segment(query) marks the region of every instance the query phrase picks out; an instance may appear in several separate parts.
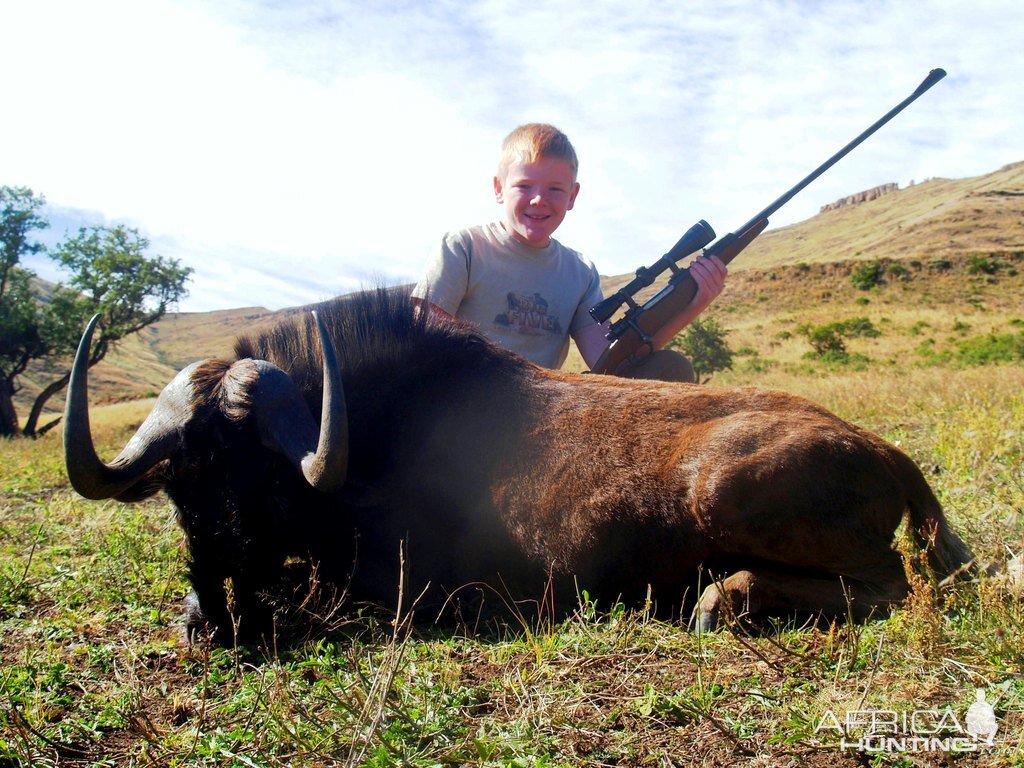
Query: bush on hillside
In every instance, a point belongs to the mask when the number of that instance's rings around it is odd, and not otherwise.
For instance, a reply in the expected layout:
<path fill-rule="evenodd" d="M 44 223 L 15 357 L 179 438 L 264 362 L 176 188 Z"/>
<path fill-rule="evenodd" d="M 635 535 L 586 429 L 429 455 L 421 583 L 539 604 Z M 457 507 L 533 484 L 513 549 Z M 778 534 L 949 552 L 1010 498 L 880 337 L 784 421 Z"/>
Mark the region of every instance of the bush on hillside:
<path fill-rule="evenodd" d="M 862 337 L 875 338 L 882 334 L 868 317 L 858 317 L 817 326 L 806 324 L 799 329 L 807 338 L 812 347 L 814 355 L 823 359 L 836 362 L 844 362 L 850 359 L 845 342 L 846 338 Z"/>
<path fill-rule="evenodd" d="M 882 283 L 885 269 L 881 261 L 871 261 L 858 263 L 851 268 L 850 279 L 854 286 L 861 290 L 867 290 L 876 287 Z"/>
<path fill-rule="evenodd" d="M 725 339 L 728 331 L 713 318 L 702 319 L 697 318 L 670 342 L 669 347 L 678 348 L 693 364 L 699 383 L 707 383 L 715 372 L 733 368 L 732 353 Z"/>

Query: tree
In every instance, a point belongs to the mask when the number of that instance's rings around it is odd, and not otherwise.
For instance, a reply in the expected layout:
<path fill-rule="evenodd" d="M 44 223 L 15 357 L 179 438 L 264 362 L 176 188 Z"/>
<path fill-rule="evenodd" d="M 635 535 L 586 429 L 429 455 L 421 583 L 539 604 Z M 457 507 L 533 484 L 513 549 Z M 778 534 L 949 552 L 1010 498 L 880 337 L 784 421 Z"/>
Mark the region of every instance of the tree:
<path fill-rule="evenodd" d="M 702 319 L 697 318 L 675 337 L 669 346 L 679 348 L 690 360 L 695 370 L 698 382 L 707 383 L 715 372 L 732 368 L 732 353 L 724 339 L 728 332 L 713 318 Z"/>
<path fill-rule="evenodd" d="M 113 343 L 157 321 L 187 292 L 184 286 L 193 269 L 181 266 L 177 260 L 146 256 L 150 242 L 135 229 L 122 226 L 81 228 L 76 236 L 68 236 L 49 255 L 71 274 L 66 285 L 59 284 L 45 302 L 32 295 L 31 273 L 16 266 L 22 254 L 41 251 L 43 246 L 27 241 L 30 230 L 46 228 L 46 220 L 34 213 L 44 202 L 27 190 L 0 187 L 0 198 L 4 203 L 0 227 L 5 257 L 0 296 L 0 416 L 0 437 L 18 433 L 18 420 L 12 397 L 17 391 L 16 381 L 32 360 L 71 354 L 85 321 L 98 312 L 103 318 L 89 360 L 90 367 L 104 358 Z M 38 422 L 47 401 L 66 386 L 71 374 L 69 370 L 45 387 L 36 398 L 22 433 L 29 436 L 40 435 L 58 422 L 54 421 L 39 429 Z"/>
<path fill-rule="evenodd" d="M 33 273 L 19 268 L 22 257 L 45 250 L 41 243 L 31 240 L 32 231 L 45 229 L 48 222 L 36 212 L 46 203 L 42 197 L 38 197 L 28 188 L 0 186 L 0 435 L 13 435 L 18 429 L 17 415 L 13 403 L 16 377 L 24 372 L 30 361 L 49 353 L 49 341 L 46 337 L 46 325 L 41 308 L 33 299 L 30 281 Z"/>
<path fill-rule="evenodd" d="M 846 361 L 849 356 L 845 342 L 842 327 L 836 323 L 832 323 L 819 326 L 812 326 L 807 329 L 806 334 L 816 356 L 825 359 L 833 361 Z"/>

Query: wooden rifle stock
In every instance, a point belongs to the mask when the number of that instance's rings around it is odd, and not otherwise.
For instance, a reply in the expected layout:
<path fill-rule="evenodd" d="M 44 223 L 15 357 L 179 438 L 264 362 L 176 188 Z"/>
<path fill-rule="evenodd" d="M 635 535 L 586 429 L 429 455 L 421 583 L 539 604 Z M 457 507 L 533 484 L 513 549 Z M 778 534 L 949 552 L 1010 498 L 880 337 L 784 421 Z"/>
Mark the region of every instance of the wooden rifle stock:
<path fill-rule="evenodd" d="M 656 333 L 686 308 L 696 295 L 697 286 L 687 269 L 675 268 L 674 261 L 696 250 L 700 244 L 685 253 L 681 252 L 688 236 L 699 228 L 714 232 L 703 220 L 689 231 L 672 250 L 650 268 L 637 270 L 637 278 L 614 295 L 592 308 L 589 313 L 599 322 L 604 322 L 624 303 L 630 305 L 623 317 L 611 325 L 607 338 L 612 342 L 593 367 L 593 373 L 615 374 L 625 362 L 635 362 L 655 350 L 653 339 Z M 704 249 L 703 256 L 716 256 L 727 265 L 768 226 L 770 216 L 809 184 L 929 89 L 947 74 L 943 69 L 934 69 L 911 94 L 808 175 L 735 232 L 726 235 Z M 663 289 L 640 307 L 632 299 L 633 293 L 651 283 L 651 275 L 671 267 L 674 274 Z"/>
<path fill-rule="evenodd" d="M 683 311 L 696 296 L 697 286 L 688 269 L 682 269 L 669 280 L 665 288 L 636 310 L 630 310 L 625 317 L 612 325 L 608 337 L 613 340 L 594 366 L 593 373 L 614 374 L 623 363 L 634 358 L 640 350 L 655 351 L 652 341 L 655 333 Z M 723 263 L 728 264 L 768 226 L 768 219 L 764 218 L 748 224 L 746 231 L 726 235 L 703 251 L 706 256 L 716 255 Z"/>

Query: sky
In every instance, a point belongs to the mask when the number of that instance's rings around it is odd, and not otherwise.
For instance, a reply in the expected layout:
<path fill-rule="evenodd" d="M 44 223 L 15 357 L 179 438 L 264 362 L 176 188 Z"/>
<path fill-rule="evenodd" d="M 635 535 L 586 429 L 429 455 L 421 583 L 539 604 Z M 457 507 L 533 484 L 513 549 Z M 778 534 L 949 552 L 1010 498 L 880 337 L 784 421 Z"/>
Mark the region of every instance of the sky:
<path fill-rule="evenodd" d="M 0 46 L 5 114 L 0 131 L 0 184 L 29 187 L 47 199 L 51 243 L 84 224 L 134 226 L 151 241 L 150 254 L 174 258 L 195 270 L 180 311 L 296 306 L 382 283 L 414 282 L 446 231 L 498 218 L 491 184 L 501 139 L 517 124 L 549 121 L 568 133 L 580 156 L 580 196 L 556 236 L 594 261 L 602 275 L 624 274 L 657 260 L 696 220 L 706 219 L 721 236 L 745 223 L 913 91 L 933 68 L 943 67 L 949 76 L 773 215 L 772 227 L 803 221 L 833 200 L 883 183 L 977 176 L 1024 159 L 1024 4 L 1017 0 L 843 0 L 687 0 L 618 2 L 559 0 L 530 5 L 509 0 L 377 2 L 330 0 L 37 0 L 0 3 Z M 26 264 L 44 278 L 60 279 L 51 262 L 41 256 Z"/>

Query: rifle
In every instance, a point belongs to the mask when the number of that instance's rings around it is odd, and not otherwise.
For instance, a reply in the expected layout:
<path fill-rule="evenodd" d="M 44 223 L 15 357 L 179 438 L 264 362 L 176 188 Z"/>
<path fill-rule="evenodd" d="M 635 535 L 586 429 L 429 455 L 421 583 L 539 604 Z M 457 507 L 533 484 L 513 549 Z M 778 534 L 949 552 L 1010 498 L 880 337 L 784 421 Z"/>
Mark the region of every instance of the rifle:
<path fill-rule="evenodd" d="M 636 354 L 645 347 L 649 353 L 654 351 L 653 335 L 692 302 L 698 287 L 686 268 L 679 267 L 676 262 L 702 248 L 704 256 L 716 256 L 727 265 L 768 226 L 768 218 L 798 193 L 934 85 L 947 74 L 943 69 L 933 69 L 911 95 L 897 105 L 794 186 L 734 232 L 727 234 L 708 246 L 716 235 L 711 226 L 703 219 L 691 227 L 669 251 L 649 267 L 641 267 L 632 281 L 614 294 L 588 310 L 597 323 L 606 322 L 624 303 L 628 307 L 622 318 L 612 324 L 606 336 L 612 342 L 593 367 L 593 373 L 614 374 L 621 364 L 627 360 L 634 362 L 644 356 Z M 650 285 L 666 268 L 673 273 L 665 287 L 643 305 L 639 305 L 633 297 L 636 292 Z"/>

